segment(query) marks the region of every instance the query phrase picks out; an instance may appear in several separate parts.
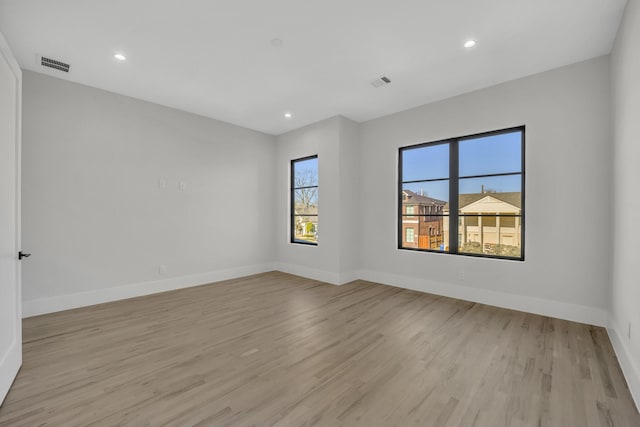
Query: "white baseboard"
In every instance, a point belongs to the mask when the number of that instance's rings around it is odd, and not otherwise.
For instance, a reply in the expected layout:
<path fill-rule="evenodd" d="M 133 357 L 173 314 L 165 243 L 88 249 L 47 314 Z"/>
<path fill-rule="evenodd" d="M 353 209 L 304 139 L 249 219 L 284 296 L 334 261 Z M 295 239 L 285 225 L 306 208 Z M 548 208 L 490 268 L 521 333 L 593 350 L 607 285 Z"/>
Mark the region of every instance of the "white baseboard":
<path fill-rule="evenodd" d="M 316 269 L 314 268 L 295 264 L 283 263 L 275 263 L 274 269 L 283 272 L 308 278 L 324 282 L 335 285 L 341 285 L 357 279 L 357 272 L 353 272 L 339 273 Z"/>
<path fill-rule="evenodd" d="M 442 282 L 368 270 L 361 270 L 342 273 L 330 272 L 294 264 L 282 263 L 275 263 L 274 268 L 280 271 L 321 281 L 336 285 L 341 285 L 359 279 L 444 296 L 510 309 L 593 325 L 605 327 L 609 324 L 609 316 L 607 311 L 596 308 L 527 296 L 506 293 Z"/>
<path fill-rule="evenodd" d="M 340 285 L 349 283 L 353 281 L 361 279 L 360 278 L 360 272 L 358 271 L 348 271 L 350 272 L 345 272 L 340 274 Z"/>
<path fill-rule="evenodd" d="M 601 326 L 608 326 L 608 314 L 600 309 L 525 296 L 511 294 L 441 282 L 367 270 L 338 273 L 287 263 L 268 263 L 184 276 L 176 277 L 78 293 L 24 301 L 22 311 L 23 318 L 65 310 L 173 290 L 194 286 L 276 270 L 317 280 L 336 285 L 341 285 L 359 279 L 475 302 L 521 311 Z"/>
<path fill-rule="evenodd" d="M 640 409 L 640 367 L 638 364 L 639 361 L 634 358 L 624 339 L 625 334 L 619 333 L 620 329 L 617 327 L 616 322 L 612 319 L 611 323 L 607 330 L 611 342 L 628 385 L 631 394 L 636 404 L 636 408 Z"/>
<path fill-rule="evenodd" d="M 606 327 L 608 323 L 608 314 L 605 310 L 584 306 L 526 296 L 518 295 L 442 282 L 367 270 L 361 270 L 358 275 L 360 279 L 413 290 L 499 307 L 588 324 Z"/>
<path fill-rule="evenodd" d="M 184 288 L 266 272 L 274 270 L 274 264 L 267 263 L 196 274 L 144 282 L 72 294 L 56 296 L 27 301 L 23 301 L 22 310 L 23 318 L 60 311 L 120 300 L 135 297 Z"/>

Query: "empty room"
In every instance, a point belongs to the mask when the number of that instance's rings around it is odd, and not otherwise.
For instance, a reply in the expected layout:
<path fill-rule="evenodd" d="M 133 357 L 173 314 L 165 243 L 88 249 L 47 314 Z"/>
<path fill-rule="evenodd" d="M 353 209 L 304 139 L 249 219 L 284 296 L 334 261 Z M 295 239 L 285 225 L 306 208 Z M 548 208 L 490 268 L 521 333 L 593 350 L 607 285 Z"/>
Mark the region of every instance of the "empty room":
<path fill-rule="evenodd" d="M 0 426 L 229 426 L 640 427 L 640 48 L 640 0 L 398 0 L 301 1 L 297 0 L 0 0 Z"/>

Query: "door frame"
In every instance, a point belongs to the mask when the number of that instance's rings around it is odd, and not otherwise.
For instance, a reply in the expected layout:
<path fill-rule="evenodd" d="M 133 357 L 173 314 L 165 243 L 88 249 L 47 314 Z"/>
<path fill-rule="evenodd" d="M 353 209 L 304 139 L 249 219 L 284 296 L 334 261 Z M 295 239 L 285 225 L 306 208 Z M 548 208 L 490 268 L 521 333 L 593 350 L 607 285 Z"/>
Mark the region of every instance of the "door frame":
<path fill-rule="evenodd" d="M 0 364 L 5 365 L 10 372 L 15 372 L 16 375 L 22 364 L 22 289 L 21 264 L 18 258 L 18 254 L 21 249 L 21 152 L 22 130 L 22 72 L 7 42 L 0 32 L 0 54 L 9 66 L 15 77 L 16 81 L 16 117 L 15 142 L 16 156 L 15 160 L 16 206 L 16 214 L 15 218 L 16 224 L 16 233 L 15 240 L 16 246 L 14 251 L 16 274 L 16 327 L 15 340 L 6 356 L 5 360 L 0 360 Z M 13 382 L 15 376 L 7 377 L 0 375 L 0 405 L 1 405 Z M 15 346 L 19 347 L 17 351 L 10 350 Z"/>

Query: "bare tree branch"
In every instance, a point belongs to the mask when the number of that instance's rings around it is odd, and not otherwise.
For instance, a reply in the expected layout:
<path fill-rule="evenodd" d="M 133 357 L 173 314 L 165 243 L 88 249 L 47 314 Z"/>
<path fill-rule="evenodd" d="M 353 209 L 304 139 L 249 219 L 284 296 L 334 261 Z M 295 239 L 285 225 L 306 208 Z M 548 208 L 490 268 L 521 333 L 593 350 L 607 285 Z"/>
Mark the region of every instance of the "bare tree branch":
<path fill-rule="evenodd" d="M 296 195 L 296 203 L 300 203 L 307 208 L 317 203 L 317 190 L 316 174 L 314 170 L 310 169 L 303 169 L 296 172 L 294 183 L 295 187 L 313 187 L 311 188 L 300 188 L 295 191 Z"/>

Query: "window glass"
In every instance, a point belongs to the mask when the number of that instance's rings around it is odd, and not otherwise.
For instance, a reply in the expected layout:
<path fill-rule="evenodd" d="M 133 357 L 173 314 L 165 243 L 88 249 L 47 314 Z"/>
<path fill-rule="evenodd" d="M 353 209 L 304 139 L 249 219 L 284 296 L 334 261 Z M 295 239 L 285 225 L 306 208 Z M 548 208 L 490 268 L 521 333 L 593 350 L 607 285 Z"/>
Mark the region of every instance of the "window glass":
<path fill-rule="evenodd" d="M 476 137 L 462 140 L 458 143 L 459 161 L 459 177 L 518 172 L 521 172 L 522 165 L 521 140 L 521 132 L 511 132 L 483 137 Z"/>
<path fill-rule="evenodd" d="M 404 150 L 401 154 L 403 174 L 402 181 L 412 181 L 448 178 L 449 170 L 449 149 L 447 144 L 440 144 L 414 148 Z"/>
<path fill-rule="evenodd" d="M 310 157 L 291 161 L 291 215 L 290 234 L 292 243 L 299 243 L 316 245 L 318 241 L 318 159 L 316 155 Z"/>
<path fill-rule="evenodd" d="M 399 214 L 399 248 L 444 252 L 458 254 L 523 260 L 524 191 L 524 127 L 401 148 Z M 411 240 L 409 240 L 409 227 L 411 227 Z M 455 203 L 450 203 L 450 194 L 453 199 Z"/>

